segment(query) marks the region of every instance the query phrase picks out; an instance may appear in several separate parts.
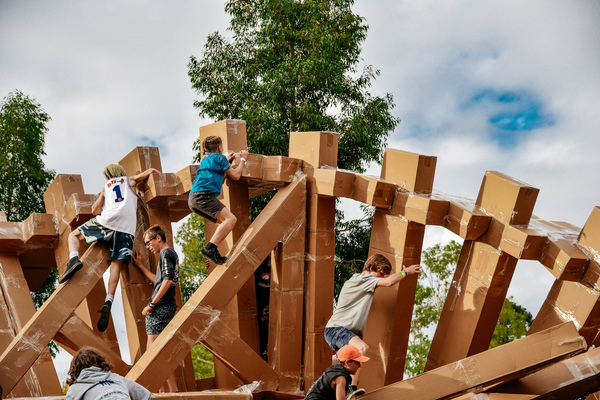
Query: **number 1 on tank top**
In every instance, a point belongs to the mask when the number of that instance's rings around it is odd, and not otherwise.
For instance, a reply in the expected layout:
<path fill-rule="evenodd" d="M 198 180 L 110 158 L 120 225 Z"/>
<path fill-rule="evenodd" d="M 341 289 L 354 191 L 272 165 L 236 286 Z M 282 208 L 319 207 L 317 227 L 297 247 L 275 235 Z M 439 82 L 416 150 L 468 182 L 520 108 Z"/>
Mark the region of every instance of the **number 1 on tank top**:
<path fill-rule="evenodd" d="M 116 185 L 114 186 L 113 187 L 113 192 L 115 192 L 116 198 L 115 202 L 118 202 L 116 203 L 123 201 L 124 199 L 121 193 L 120 186 Z"/>

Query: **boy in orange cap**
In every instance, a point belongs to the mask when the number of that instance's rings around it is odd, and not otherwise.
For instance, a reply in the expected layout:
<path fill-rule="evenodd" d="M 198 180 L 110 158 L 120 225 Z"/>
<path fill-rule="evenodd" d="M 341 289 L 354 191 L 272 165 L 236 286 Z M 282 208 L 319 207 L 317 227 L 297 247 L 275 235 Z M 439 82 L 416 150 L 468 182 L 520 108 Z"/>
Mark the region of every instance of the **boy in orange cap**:
<path fill-rule="evenodd" d="M 360 367 L 362 362 L 368 361 L 369 357 L 362 355 L 358 349 L 351 345 L 346 345 L 338 350 L 337 354 L 338 364 L 328 368 L 317 381 L 315 381 L 307 393 L 305 400 L 341 400 L 352 399 L 356 395 L 364 393 L 364 389 L 352 392 L 350 388 L 352 377 Z"/>

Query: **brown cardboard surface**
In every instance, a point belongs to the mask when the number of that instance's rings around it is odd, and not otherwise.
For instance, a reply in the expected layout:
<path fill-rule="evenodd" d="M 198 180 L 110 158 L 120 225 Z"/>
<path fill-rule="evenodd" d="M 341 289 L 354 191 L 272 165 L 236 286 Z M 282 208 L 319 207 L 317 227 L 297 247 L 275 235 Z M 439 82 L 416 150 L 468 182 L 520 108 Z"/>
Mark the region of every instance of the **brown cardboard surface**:
<path fill-rule="evenodd" d="M 594 207 L 579 236 L 578 239 L 579 244 L 589 251 L 598 253 L 600 250 L 600 206 Z"/>
<path fill-rule="evenodd" d="M 300 159 L 281 156 L 264 156 L 262 164 L 262 177 L 263 181 L 290 182 L 294 179 L 296 175 L 302 171 L 302 160 Z"/>
<path fill-rule="evenodd" d="M 375 212 L 371 236 L 370 247 L 372 252 L 382 251 L 393 253 L 400 256 L 412 258 L 416 258 L 421 255 L 425 226 L 417 223 L 411 222 L 401 217 L 394 216 L 386 210 L 377 208 Z"/>
<path fill-rule="evenodd" d="M 242 120 L 229 119 L 227 120 L 223 120 L 200 127 L 200 140 L 201 142 L 209 136 L 218 136 L 222 138 L 224 153 L 229 152 L 238 152 L 242 150 L 247 150 L 247 145 L 246 122 Z"/>
<path fill-rule="evenodd" d="M 326 196 L 333 196 L 351 198 L 354 189 L 354 185 L 356 177 L 356 173 L 352 171 L 342 170 L 324 167 L 322 168 L 304 167 L 303 170 L 308 176 L 308 188 L 311 193 Z"/>
<path fill-rule="evenodd" d="M 409 379 L 367 393 L 360 398 L 366 400 L 373 399 L 382 400 L 402 398 L 406 400 L 415 399 L 424 400 L 446 398 L 470 391 L 480 391 L 482 387 L 496 383 L 510 380 L 524 376 L 534 370 L 554 361 L 586 348 L 586 344 L 578 334 L 575 326 L 571 323 L 567 323 L 472 356 L 438 368 Z"/>
<path fill-rule="evenodd" d="M 351 198 L 357 201 L 367 204 L 382 208 L 391 208 L 396 190 L 396 185 L 367 175 L 357 174 L 356 176 L 354 188 Z"/>
<path fill-rule="evenodd" d="M 173 196 L 177 196 L 177 175 L 173 173 L 152 173 L 145 182 L 142 183 L 138 186 L 141 190 L 141 196 L 144 202 L 147 203 L 154 201 L 163 201 Z"/>
<path fill-rule="evenodd" d="M 519 259 L 537 260 L 541 255 L 548 238 L 540 232 L 532 229 L 507 225 L 493 218 L 488 229 L 481 239 L 484 242 L 503 251 L 512 256 Z"/>
<path fill-rule="evenodd" d="M 309 201 L 308 208 L 308 223 L 307 228 L 310 233 L 327 233 L 331 234 L 333 232 L 335 225 L 335 211 L 336 207 L 335 200 L 330 197 L 313 194 L 309 194 L 308 197 Z"/>
<path fill-rule="evenodd" d="M 160 155 L 158 147 L 143 146 L 139 146 L 135 148 L 122 159 L 118 162 L 125 170 L 128 176 L 136 175 L 150 168 L 154 168 L 161 172 L 162 170 Z"/>
<path fill-rule="evenodd" d="M 67 282 L 59 286 L 51 296 L 20 331 L 0 357 L 0 385 L 8 393 L 31 366 L 46 347 L 48 343 L 60 329 L 72 312 L 91 290 L 93 284 L 101 279 L 103 272 L 108 268 L 108 252 L 101 246 L 93 244 L 81 258 L 84 267 Z"/>
<path fill-rule="evenodd" d="M 155 341 L 152 348 L 144 354 L 127 376 L 147 387 L 154 387 L 157 382 L 166 380 L 170 372 L 166 369 L 151 367 L 159 365 L 177 364 L 183 359 L 197 341 L 201 340 L 214 351 L 228 346 L 228 342 L 220 344 L 218 336 L 211 334 L 214 324 L 218 323 L 221 311 L 239 290 L 244 283 L 252 276 L 254 271 L 268 255 L 285 233 L 296 228 L 299 222 L 303 221 L 304 215 L 306 193 L 305 189 L 306 179 L 302 176 L 278 192 L 239 240 L 226 265 L 216 267 L 200 287 L 176 315 L 167 328 Z M 249 359 L 241 357 L 228 358 L 227 363 L 242 362 Z"/>
<path fill-rule="evenodd" d="M 426 225 L 445 225 L 450 204 L 447 200 L 438 200 L 426 195 L 416 194 L 401 190 L 397 190 L 392 204 L 391 213 L 395 215 L 402 216 L 411 221 Z"/>
<path fill-rule="evenodd" d="M 430 370 L 483 351 L 488 348 L 499 315 L 516 265 L 516 259 L 484 243 L 465 241 L 457 266 L 432 343 L 427 361 L 426 370 Z"/>
<path fill-rule="evenodd" d="M 478 238 L 487 231 L 491 220 L 490 216 L 482 214 L 481 211 L 475 209 L 473 204 L 465 199 L 458 200 L 454 199 L 449 203 L 448 215 L 445 227 L 452 232 L 467 240 L 474 240 Z"/>
<path fill-rule="evenodd" d="M 556 280 L 547 298 L 540 309 L 528 333 L 532 334 L 567 321 L 573 321 L 579 330 L 581 335 L 587 340 L 589 345 L 593 345 L 597 335 L 597 329 L 598 317 L 600 314 L 600 292 L 582 283 Z"/>
<path fill-rule="evenodd" d="M 579 281 L 583 273 L 589 262 L 588 257 L 577 247 L 573 241 L 561 239 L 547 242 L 543 252 L 540 255 L 539 260 L 557 279 L 575 281 Z"/>
<path fill-rule="evenodd" d="M 510 393 L 528 395 L 542 396 L 554 399 L 583 398 L 587 395 L 600 389 L 600 348 L 591 348 L 586 352 L 558 362 L 532 374 L 490 390 L 490 394 L 495 393 Z"/>
<path fill-rule="evenodd" d="M 227 391 L 209 390 L 211 391 L 195 392 L 165 393 L 151 393 L 151 399 L 164 400 L 253 400 L 253 394 L 249 393 L 236 393 L 232 391 Z M 45 400 L 65 400 L 65 395 L 61 396 L 52 396 L 44 397 Z M 14 398 L 14 400 L 27 400 L 31 397 L 20 397 L 18 398 Z"/>
<path fill-rule="evenodd" d="M 322 332 L 317 333 L 305 332 L 304 337 L 304 393 L 308 390 L 314 381 L 318 379 L 328 367 L 332 365 L 332 358 L 334 353 L 327 343 Z"/>
<path fill-rule="evenodd" d="M 262 181 L 263 162 L 265 158 L 265 156 L 257 154 L 252 154 L 252 153 L 247 156 L 242 175 L 243 178 L 260 180 Z"/>
<path fill-rule="evenodd" d="M 295 158 L 302 159 L 312 167 L 317 168 L 324 166 L 337 167 L 338 151 L 339 134 L 332 132 L 291 132 L 289 143 L 289 156 Z"/>
<path fill-rule="evenodd" d="M 184 168 L 176 173 L 177 177 L 177 193 L 181 195 L 185 194 L 189 194 L 193 186 L 193 183 L 196 177 L 196 173 L 200 165 L 189 165 Z"/>
<path fill-rule="evenodd" d="M 497 219 L 506 224 L 517 225 L 527 225 L 532 215 L 539 190 L 525 183 L 497 171 L 486 171 L 476 203 L 483 210 Z"/>
<path fill-rule="evenodd" d="M 386 148 L 384 154 L 383 163 L 381 171 L 381 179 L 393 183 L 410 192 L 428 194 L 432 192 L 437 157 L 429 156 L 398 150 Z"/>
<path fill-rule="evenodd" d="M 74 193 L 84 193 L 82 181 L 80 175 L 68 174 L 58 174 L 48 187 L 44 193 L 44 202 L 47 214 L 53 214 L 61 208 L 69 197 Z"/>

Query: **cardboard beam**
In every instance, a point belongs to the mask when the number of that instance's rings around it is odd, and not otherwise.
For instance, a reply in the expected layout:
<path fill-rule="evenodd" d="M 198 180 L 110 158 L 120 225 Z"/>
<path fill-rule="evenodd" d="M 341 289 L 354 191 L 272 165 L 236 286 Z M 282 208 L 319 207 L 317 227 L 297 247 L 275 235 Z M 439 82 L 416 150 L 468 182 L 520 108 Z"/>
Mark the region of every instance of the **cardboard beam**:
<path fill-rule="evenodd" d="M 286 187 L 280 190 L 246 231 L 225 265 L 217 266 L 179 312 L 163 332 L 132 368 L 127 377 L 152 390 L 156 389 L 156 383 L 166 380 L 173 364 L 178 364 L 198 341 L 205 343 L 218 358 L 227 352 L 228 341 L 222 341 L 216 330 L 212 335 L 214 325 L 219 324 L 219 331 L 225 331 L 225 326 L 220 319 L 221 312 L 248 279 L 253 275 L 254 271 L 269 254 L 286 232 L 295 229 L 303 216 L 306 180 L 302 175 Z M 266 371 L 261 368 L 254 368 L 253 375 L 245 379 L 262 380 L 265 387 L 278 387 L 277 379 L 272 378 L 278 374 L 260 375 Z M 233 359 L 227 358 L 227 362 L 233 365 L 243 364 L 246 360 L 241 357 Z M 243 365 L 237 370 L 242 370 Z"/>
<path fill-rule="evenodd" d="M 457 361 L 406 380 L 392 384 L 365 394 L 360 399 L 367 400 L 375 399 L 379 400 L 396 399 L 401 398 L 405 400 L 417 399 L 422 400 L 448 398 L 467 392 L 478 393 L 497 384 L 520 378 L 551 363 L 583 350 L 587 347 L 584 339 L 578 335 L 577 330 L 572 323 L 566 323 L 541 332 Z"/>
<path fill-rule="evenodd" d="M 44 304 L 25 325 L 0 356 L 0 384 L 7 393 L 11 391 L 18 381 L 44 351 L 49 343 L 67 320 L 72 312 L 83 300 L 108 267 L 108 251 L 100 245 L 93 243 L 82 257 L 83 268 L 71 278 L 68 282 L 61 284 Z"/>

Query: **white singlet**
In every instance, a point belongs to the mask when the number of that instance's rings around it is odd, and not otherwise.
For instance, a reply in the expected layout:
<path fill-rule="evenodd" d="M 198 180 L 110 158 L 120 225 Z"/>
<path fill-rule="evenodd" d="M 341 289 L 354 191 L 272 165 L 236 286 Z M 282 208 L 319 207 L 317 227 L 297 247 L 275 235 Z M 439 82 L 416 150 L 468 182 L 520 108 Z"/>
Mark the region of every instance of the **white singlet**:
<path fill-rule="evenodd" d="M 100 215 L 96 217 L 97 221 L 103 226 L 112 230 L 135 235 L 137 220 L 137 195 L 130 186 L 128 177 L 118 177 L 109 179 L 105 185 L 104 190 L 104 202 L 102 211 Z"/>

